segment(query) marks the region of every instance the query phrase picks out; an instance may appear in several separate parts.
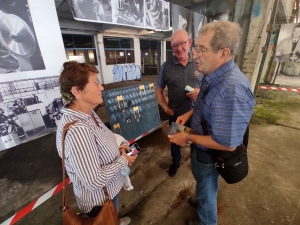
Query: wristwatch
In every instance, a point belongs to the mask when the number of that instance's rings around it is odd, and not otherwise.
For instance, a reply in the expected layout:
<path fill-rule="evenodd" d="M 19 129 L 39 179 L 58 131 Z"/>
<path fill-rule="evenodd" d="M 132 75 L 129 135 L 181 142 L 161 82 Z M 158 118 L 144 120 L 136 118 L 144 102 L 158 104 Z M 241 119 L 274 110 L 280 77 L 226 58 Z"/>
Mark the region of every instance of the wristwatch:
<path fill-rule="evenodd" d="M 191 145 L 192 143 L 190 140 L 190 133 L 187 133 L 186 137 L 186 141 L 187 145 Z"/>

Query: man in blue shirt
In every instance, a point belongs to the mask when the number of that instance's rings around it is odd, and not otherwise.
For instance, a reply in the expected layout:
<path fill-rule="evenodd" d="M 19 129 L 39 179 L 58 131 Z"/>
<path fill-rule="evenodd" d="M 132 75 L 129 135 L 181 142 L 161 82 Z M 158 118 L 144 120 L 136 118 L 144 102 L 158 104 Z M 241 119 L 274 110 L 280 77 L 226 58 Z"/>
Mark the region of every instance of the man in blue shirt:
<path fill-rule="evenodd" d="M 198 215 L 198 219 L 194 220 L 189 220 L 188 224 L 217 225 L 217 202 L 218 182 L 219 174 L 215 167 L 211 156 L 207 150 L 214 149 L 228 151 L 234 151 L 243 141 L 243 137 L 252 115 L 255 102 L 250 85 L 246 77 L 234 63 L 234 57 L 237 51 L 241 33 L 241 29 L 239 25 L 228 21 L 219 21 L 208 24 L 200 29 L 197 40 L 197 44 L 193 50 L 194 58 L 196 62 L 196 68 L 204 74 L 199 94 L 196 100 L 194 108 L 185 114 L 179 116 L 176 122 L 183 125 L 192 116 L 191 128 L 195 130 L 195 134 L 180 133 L 173 135 L 169 135 L 170 142 L 183 146 L 188 142 L 192 142 L 191 160 L 193 174 L 196 180 L 196 199 Z M 207 129 L 208 135 L 203 132 Z"/>

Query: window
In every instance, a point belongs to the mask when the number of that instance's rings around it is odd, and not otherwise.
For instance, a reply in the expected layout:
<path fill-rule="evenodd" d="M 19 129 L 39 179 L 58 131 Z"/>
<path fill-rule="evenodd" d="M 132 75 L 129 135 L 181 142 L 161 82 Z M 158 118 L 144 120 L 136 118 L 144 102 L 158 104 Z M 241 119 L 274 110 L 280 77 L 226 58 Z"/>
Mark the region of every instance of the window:
<path fill-rule="evenodd" d="M 166 60 L 167 60 L 173 57 L 174 54 L 172 49 L 171 46 L 171 42 L 170 41 L 166 41 Z"/>
<path fill-rule="evenodd" d="M 62 35 L 66 54 L 67 59 L 70 60 L 74 60 L 81 63 L 88 63 L 94 65 L 98 65 L 97 61 L 95 44 L 93 36 L 81 35 L 74 35 L 64 34 Z"/>
<path fill-rule="evenodd" d="M 134 40 L 131 38 L 127 38 L 107 37 L 103 37 L 105 54 L 106 60 L 106 64 L 109 65 L 120 64 L 135 63 L 134 54 Z"/>

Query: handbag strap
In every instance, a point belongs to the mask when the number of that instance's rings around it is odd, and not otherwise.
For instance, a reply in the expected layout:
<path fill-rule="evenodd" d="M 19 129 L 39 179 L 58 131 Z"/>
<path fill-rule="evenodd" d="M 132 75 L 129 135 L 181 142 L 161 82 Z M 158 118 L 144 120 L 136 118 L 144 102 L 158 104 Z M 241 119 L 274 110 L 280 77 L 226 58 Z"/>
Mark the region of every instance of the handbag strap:
<path fill-rule="evenodd" d="M 73 121 L 65 125 L 63 129 L 62 136 L 62 163 L 63 181 L 63 211 L 65 211 L 68 207 L 68 198 L 66 184 L 66 178 L 65 161 L 65 140 L 66 134 L 70 127 L 70 126 L 74 125 L 77 121 Z M 111 199 L 110 197 L 107 189 L 105 185 L 103 188 L 106 197 L 106 201 Z"/>
<path fill-rule="evenodd" d="M 78 121 L 74 121 L 67 124 L 63 127 L 62 140 L 62 164 L 63 182 L 63 211 L 65 211 L 67 209 L 68 205 L 67 193 L 66 184 L 66 179 L 65 162 L 65 140 L 66 134 L 71 125 L 73 125 Z"/>

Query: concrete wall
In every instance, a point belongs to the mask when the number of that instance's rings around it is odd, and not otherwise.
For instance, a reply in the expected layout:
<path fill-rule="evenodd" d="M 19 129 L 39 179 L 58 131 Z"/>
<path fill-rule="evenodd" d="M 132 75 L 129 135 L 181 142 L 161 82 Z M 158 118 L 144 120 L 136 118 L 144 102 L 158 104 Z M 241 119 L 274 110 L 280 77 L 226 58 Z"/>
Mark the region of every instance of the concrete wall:
<path fill-rule="evenodd" d="M 262 48 L 265 44 L 267 36 L 266 28 L 268 23 L 270 23 L 270 19 L 274 4 L 274 0 L 265 1 L 263 0 L 254 0 L 253 3 L 250 22 L 249 31 L 247 38 L 244 57 L 242 67 L 241 69 L 250 81 L 251 82 L 252 90 L 254 90 L 255 85 L 260 65 L 262 57 L 262 53 L 261 52 Z"/>
<path fill-rule="evenodd" d="M 238 51 L 236 57 L 236 63 L 239 68 L 242 68 L 244 57 L 246 43 L 249 30 L 251 15 L 252 10 L 253 0 L 237 0 L 236 3 L 235 7 L 234 20 L 235 23 L 239 23 L 243 31 L 243 33 L 240 42 Z"/>

